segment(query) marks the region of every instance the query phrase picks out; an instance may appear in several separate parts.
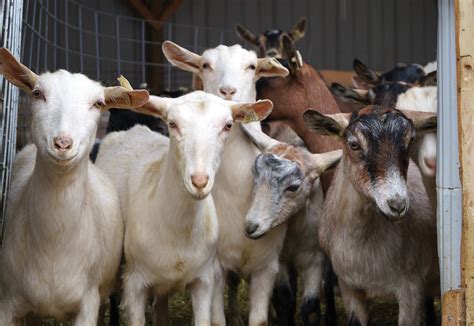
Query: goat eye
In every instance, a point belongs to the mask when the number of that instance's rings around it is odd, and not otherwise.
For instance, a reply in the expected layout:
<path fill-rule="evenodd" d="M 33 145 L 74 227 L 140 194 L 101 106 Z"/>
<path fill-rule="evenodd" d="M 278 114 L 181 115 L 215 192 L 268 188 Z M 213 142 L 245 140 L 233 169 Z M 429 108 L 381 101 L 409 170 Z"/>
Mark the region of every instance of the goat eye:
<path fill-rule="evenodd" d="M 351 149 L 355 151 L 360 149 L 360 145 L 356 142 L 350 142 L 349 145 Z"/>
<path fill-rule="evenodd" d="M 292 185 L 291 185 L 284 190 L 287 191 L 294 192 L 297 191 L 300 187 L 300 185 L 298 184 L 294 184 Z"/>
<path fill-rule="evenodd" d="M 228 121 L 224 127 L 224 130 L 227 131 L 228 131 L 232 128 L 233 124 L 232 120 L 231 122 L 230 120 L 229 123 Z"/>
<path fill-rule="evenodd" d="M 173 121 L 169 121 L 169 127 L 173 129 L 176 129 L 177 127 L 176 123 Z"/>
<path fill-rule="evenodd" d="M 202 65 L 202 69 L 209 69 L 210 67 L 209 63 L 205 63 Z"/>
<path fill-rule="evenodd" d="M 42 99 L 43 97 L 43 95 L 40 90 L 33 90 L 32 95 L 34 98 L 38 99 Z"/>
<path fill-rule="evenodd" d="M 256 70 L 256 66 L 254 64 L 250 64 L 248 67 L 248 69 L 252 70 Z"/>
<path fill-rule="evenodd" d="M 100 100 L 94 103 L 94 107 L 100 110 L 101 109 L 105 106 L 105 105 L 104 101 Z"/>

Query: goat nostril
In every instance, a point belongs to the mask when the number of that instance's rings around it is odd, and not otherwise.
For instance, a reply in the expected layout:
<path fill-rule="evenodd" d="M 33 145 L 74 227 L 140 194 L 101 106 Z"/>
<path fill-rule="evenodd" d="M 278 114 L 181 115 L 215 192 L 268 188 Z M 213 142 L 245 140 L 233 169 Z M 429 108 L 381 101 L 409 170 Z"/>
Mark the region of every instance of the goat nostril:
<path fill-rule="evenodd" d="M 247 222 L 245 226 L 245 232 L 249 235 L 251 235 L 258 229 L 259 225 L 257 223 L 251 222 Z"/>
<path fill-rule="evenodd" d="M 431 170 L 435 171 L 436 169 L 436 159 L 431 159 L 425 158 L 424 161 L 427 167 Z"/>
<path fill-rule="evenodd" d="M 237 89 L 233 87 L 220 87 L 219 90 L 220 93 L 225 96 L 232 95 L 234 95 L 236 93 Z"/>
<path fill-rule="evenodd" d="M 393 211 L 399 214 L 403 213 L 406 207 L 406 204 L 404 200 L 400 198 L 393 198 L 388 200 L 387 199 L 387 204 L 390 208 Z"/>
<path fill-rule="evenodd" d="M 203 188 L 207 185 L 209 177 L 207 176 L 209 175 L 199 174 L 193 174 L 192 176 L 191 174 L 191 179 L 192 183 L 195 187 L 199 189 Z"/>
<path fill-rule="evenodd" d="M 73 143 L 71 138 L 67 136 L 62 135 L 57 137 L 56 137 L 53 139 L 54 147 L 59 150 L 64 151 L 72 148 L 72 143 Z"/>

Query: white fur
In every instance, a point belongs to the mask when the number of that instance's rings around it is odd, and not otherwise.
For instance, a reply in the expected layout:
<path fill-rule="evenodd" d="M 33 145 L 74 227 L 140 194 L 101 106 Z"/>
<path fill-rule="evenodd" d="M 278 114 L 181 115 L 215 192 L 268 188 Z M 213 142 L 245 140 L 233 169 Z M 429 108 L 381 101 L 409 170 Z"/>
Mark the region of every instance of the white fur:
<path fill-rule="evenodd" d="M 436 133 L 432 133 L 418 137 L 412 151 L 412 158 L 422 172 L 423 181 L 431 203 L 434 210 L 437 210 L 435 182 L 436 169 L 431 166 L 436 162 Z M 397 100 L 396 108 L 402 110 L 412 110 L 424 112 L 437 112 L 437 87 L 433 86 L 426 87 L 415 87 L 411 88 L 399 96 Z M 430 167 L 426 164 L 431 162 Z"/>
<path fill-rule="evenodd" d="M 11 193 L 9 197 L 4 242 L 0 250 L 0 325 L 13 325 L 30 312 L 43 316 L 62 318 L 68 313 L 77 314 L 74 325 L 96 325 L 101 298 L 105 298 L 113 285 L 121 257 L 123 238 L 123 225 L 117 192 L 107 177 L 89 161 L 88 154 L 93 144 L 100 113 L 93 105 L 99 100 L 104 101 L 104 87 L 80 74 L 72 74 L 63 70 L 39 75 L 34 88 L 42 91 L 45 99 L 32 99 L 32 128 L 33 144 L 26 147 L 18 154 L 14 164 Z M 69 150 L 61 151 L 54 147 L 53 137 L 66 134 L 73 142 Z"/>
<path fill-rule="evenodd" d="M 437 70 L 437 61 L 432 61 L 434 62 L 429 62 L 428 64 L 423 67 L 423 68 L 425 72 L 425 74 L 428 74 L 432 72 Z"/>
<path fill-rule="evenodd" d="M 216 255 L 219 225 L 212 196 L 207 196 L 213 187 L 222 152 L 233 146 L 229 139 L 224 147 L 227 136 L 238 129 L 235 125 L 230 132 L 224 130 L 226 123 L 233 120 L 230 103 L 213 95 L 201 92 L 195 92 L 171 101 L 165 121 L 172 121 L 178 126 L 177 130 L 170 127 L 170 140 L 143 127 L 135 127 L 126 132 L 112 133 L 104 139 L 97 160 L 99 166 L 109 166 L 108 172 L 119 189 L 126 221 L 125 251 L 126 259 L 126 270 L 124 280 L 124 301 L 130 325 L 144 325 L 144 309 L 148 290 L 152 289 L 156 296 L 164 296 L 173 290 L 190 286 L 192 295 L 195 325 L 208 325 L 211 321 L 211 304 L 215 281 L 223 283 Z M 198 172 L 209 174 L 209 183 L 203 190 L 196 189 L 191 183 L 191 175 Z M 216 311 L 212 317 L 212 323 L 225 324 L 224 312 Z"/>
<path fill-rule="evenodd" d="M 250 276 L 250 307 L 249 325 L 259 325 L 267 323 L 269 302 L 274 282 L 278 269 L 278 256 L 283 244 L 286 228 L 285 224 L 275 228 L 264 237 L 257 240 L 251 240 L 245 236 L 244 229 L 245 217 L 250 204 L 253 179 L 251 168 L 259 152 L 256 146 L 245 136 L 240 128 L 235 127 L 231 130 L 222 159 L 222 164 L 216 177 L 216 184 L 212 192 L 214 198 L 219 220 L 218 258 L 226 271 L 231 271 Z M 255 83 L 260 77 L 269 76 L 285 75 L 289 73 L 280 65 L 279 71 L 266 70 L 273 59 L 258 59 L 253 51 L 244 50 L 239 44 L 229 47 L 221 45 L 213 49 L 207 50 L 201 56 L 194 54 L 194 67 L 174 61 L 168 56 L 169 60 L 183 69 L 199 74 L 202 80 L 204 91 L 229 99 L 240 102 L 247 101 L 255 101 L 256 97 Z M 213 311 L 223 311 L 223 289 L 224 283 L 220 282 L 216 291 L 219 295 L 215 297 Z M 220 87 L 228 87 L 235 88 L 236 92 L 231 97 L 220 93 Z M 251 123 L 249 127 L 261 131 L 260 123 Z M 235 296 L 236 288 L 229 288 L 229 298 Z M 235 313 L 231 318 L 231 322 L 238 317 Z M 205 63 L 209 64 L 210 68 L 202 68 Z M 229 307 L 232 312 L 236 311 L 236 307 Z M 199 65 L 200 69 L 195 69 L 195 65 Z M 250 65 L 254 65 L 256 69 L 251 69 Z"/>

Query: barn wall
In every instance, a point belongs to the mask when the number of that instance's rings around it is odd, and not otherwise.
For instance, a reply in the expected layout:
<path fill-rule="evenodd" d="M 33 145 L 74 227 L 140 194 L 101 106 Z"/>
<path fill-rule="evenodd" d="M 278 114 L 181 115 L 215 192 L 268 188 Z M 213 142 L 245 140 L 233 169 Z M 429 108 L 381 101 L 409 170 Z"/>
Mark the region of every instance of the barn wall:
<path fill-rule="evenodd" d="M 425 63 L 436 59 L 437 16 L 437 4 L 435 0 L 297 0 L 234 0 L 230 1 L 214 0 L 185 0 L 182 7 L 173 18 L 173 23 L 189 25 L 207 26 L 211 28 L 203 35 L 199 35 L 199 48 L 211 47 L 220 43 L 222 38 L 227 45 L 239 42 L 233 31 L 234 26 L 239 22 L 255 33 L 270 27 L 289 29 L 303 15 L 309 18 L 309 28 L 305 38 L 298 42 L 298 46 L 306 61 L 319 68 L 330 69 L 352 69 L 352 60 L 356 57 L 379 70 L 389 69 L 397 62 L 412 62 Z M 173 39 L 180 43 L 193 45 L 193 33 L 181 33 L 177 31 L 173 35 Z"/>

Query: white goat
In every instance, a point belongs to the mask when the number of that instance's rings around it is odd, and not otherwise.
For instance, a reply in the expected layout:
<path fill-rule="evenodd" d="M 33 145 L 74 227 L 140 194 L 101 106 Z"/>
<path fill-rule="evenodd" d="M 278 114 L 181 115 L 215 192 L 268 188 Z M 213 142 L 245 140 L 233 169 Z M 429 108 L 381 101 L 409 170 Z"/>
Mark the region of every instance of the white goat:
<path fill-rule="evenodd" d="M 145 308 L 148 291 L 152 290 L 159 301 L 171 291 L 189 286 L 191 290 L 195 325 L 210 325 L 214 280 L 222 278 L 216 255 L 216 245 L 218 237 L 218 223 L 212 196 L 208 196 L 213 187 L 224 147 L 225 140 L 231 132 L 233 121 L 256 121 L 265 118 L 273 107 L 269 100 L 252 103 L 242 103 L 226 101 L 214 95 L 198 91 L 175 99 L 151 96 L 148 104 L 136 110 L 163 119 L 169 125 L 170 139 L 153 132 L 145 127 L 135 127 L 126 132 L 112 133 L 103 140 L 97 161 L 98 166 L 113 167 L 107 171 L 119 188 L 126 221 L 125 249 L 126 267 L 124 278 L 124 299 L 129 325 L 145 325 Z M 226 323 L 222 313 L 213 316 L 213 324 Z"/>
<path fill-rule="evenodd" d="M 415 143 L 412 152 L 412 158 L 420 169 L 422 173 L 423 182 L 433 209 L 435 212 L 437 207 L 436 190 L 436 133 L 429 133 L 418 138 Z M 399 95 L 397 99 L 396 108 L 402 110 L 414 110 L 422 112 L 426 112 L 437 113 L 437 87 L 433 86 L 421 87 L 416 86 L 409 89 L 405 92 Z"/>
<path fill-rule="evenodd" d="M 4 47 L 0 51 L 0 74 L 32 96 L 32 118 L 31 131 L 34 144 L 26 147 L 19 153 L 14 164 L 11 192 L 9 198 L 4 241 L 0 251 L 0 325 L 21 325 L 22 319 L 29 313 L 61 319 L 71 313 L 76 314 L 74 325 L 96 325 L 101 299 L 105 298 L 113 285 L 121 257 L 123 240 L 123 224 L 117 192 L 107 177 L 89 161 L 88 155 L 93 145 L 101 108 L 112 107 L 140 106 L 148 100 L 148 91 L 128 91 L 122 87 L 105 88 L 81 74 L 72 74 L 64 70 L 36 75 L 18 61 Z"/>
<path fill-rule="evenodd" d="M 243 231 L 245 227 L 245 217 L 250 204 L 253 185 L 252 167 L 259 152 L 258 148 L 245 136 L 240 128 L 233 128 L 229 136 L 228 145 L 224 150 L 221 167 L 216 178 L 216 184 L 213 193 L 219 220 L 220 234 L 218 245 L 218 256 L 224 270 L 236 272 L 250 276 L 250 308 L 249 325 L 266 325 L 268 318 L 268 306 L 278 268 L 278 257 L 282 247 L 286 231 L 286 224 L 273 229 L 263 238 L 256 240 L 248 239 Z M 163 44 L 164 54 L 172 64 L 182 69 L 195 73 L 202 79 L 204 91 L 237 101 L 254 101 L 256 97 L 255 82 L 261 77 L 286 76 L 289 72 L 273 58 L 257 59 L 255 52 L 244 50 L 239 44 L 229 47 L 221 45 L 213 49 L 206 50 L 201 56 L 166 40 Z M 236 298 L 235 288 L 229 288 L 229 305 L 231 312 L 231 323 L 236 322 L 237 315 L 235 298 Z M 223 311 L 224 306 L 223 302 L 224 284 L 217 284 L 220 294 L 214 300 L 214 311 Z M 258 122 L 248 127 L 261 130 Z"/>
<path fill-rule="evenodd" d="M 350 325 L 367 325 L 369 319 L 367 299 L 383 296 L 395 297 L 399 304 L 399 325 L 420 325 L 423 320 L 423 309 L 426 298 L 439 293 L 439 273 L 436 238 L 436 222 L 423 186 L 419 170 L 409 163 L 410 144 L 416 133 L 431 132 L 436 129 L 436 118 L 434 114 L 404 111 L 404 114 L 397 110 L 370 105 L 352 114 L 323 115 L 315 111 L 308 111 L 303 115 L 308 129 L 321 134 L 339 136 L 344 143 L 343 156 L 336 170 L 334 179 L 326 198 L 318 235 L 322 247 L 329 256 L 338 277 L 344 304 Z"/>
<path fill-rule="evenodd" d="M 288 268 L 289 264 L 293 266 L 301 277 L 303 292 L 301 307 L 301 316 L 305 325 L 319 324 L 320 312 L 320 293 L 325 265 L 327 259 L 320 247 L 317 235 L 319 222 L 324 200 L 323 191 L 319 178 L 321 174 L 338 163 L 342 154 L 341 150 L 320 154 L 313 154 L 303 148 L 294 146 L 278 141 L 247 128 L 242 129 L 263 152 L 257 158 L 253 169 L 254 179 L 254 186 L 252 200 L 246 219 L 246 224 L 252 226 L 246 231 L 252 231 L 246 235 L 254 239 L 264 236 L 269 230 L 281 224 L 288 222 L 288 229 L 280 259 L 280 268 L 274 291 L 273 302 L 278 318 L 278 324 L 284 324 L 293 319 L 293 307 L 296 303 L 296 293 L 292 293 Z"/>

